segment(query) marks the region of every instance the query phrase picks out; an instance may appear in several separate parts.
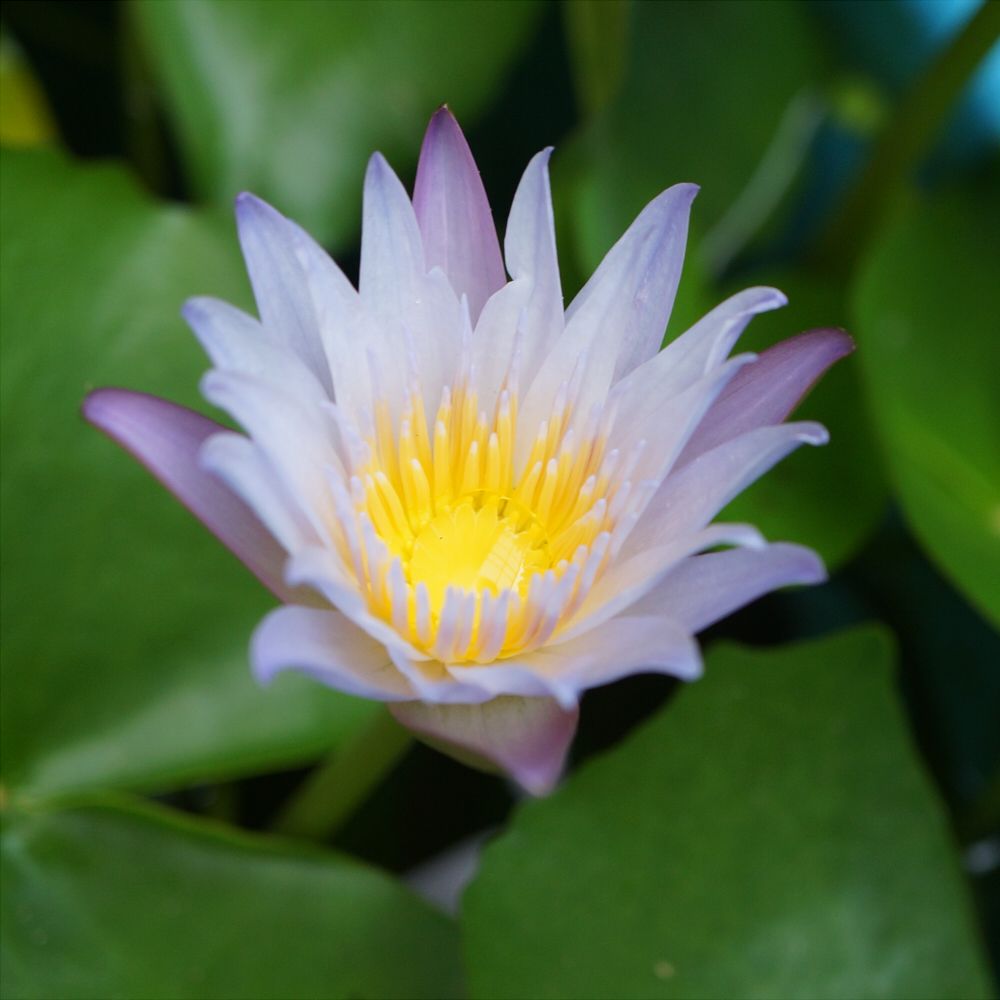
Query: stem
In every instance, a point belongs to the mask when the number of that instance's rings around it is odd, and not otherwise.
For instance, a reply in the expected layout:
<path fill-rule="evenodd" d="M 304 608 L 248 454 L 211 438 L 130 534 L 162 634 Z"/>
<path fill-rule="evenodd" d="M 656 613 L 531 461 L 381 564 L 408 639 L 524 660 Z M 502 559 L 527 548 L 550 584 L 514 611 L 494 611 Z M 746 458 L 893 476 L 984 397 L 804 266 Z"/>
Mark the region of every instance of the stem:
<path fill-rule="evenodd" d="M 876 144 L 869 162 L 846 199 L 842 208 L 821 236 L 816 249 L 820 261 L 829 266 L 838 263 L 848 266 L 877 225 L 890 192 L 910 174 L 961 92 L 970 75 L 1000 35 L 1000 2 L 987 0 L 917 81 L 900 105 L 898 111 Z"/>
<path fill-rule="evenodd" d="M 412 735 L 396 722 L 387 710 L 381 709 L 372 720 L 309 775 L 279 813 L 271 828 L 279 834 L 320 841 L 328 840 L 359 805 L 366 800 L 378 784 L 391 770 L 411 744 Z"/>

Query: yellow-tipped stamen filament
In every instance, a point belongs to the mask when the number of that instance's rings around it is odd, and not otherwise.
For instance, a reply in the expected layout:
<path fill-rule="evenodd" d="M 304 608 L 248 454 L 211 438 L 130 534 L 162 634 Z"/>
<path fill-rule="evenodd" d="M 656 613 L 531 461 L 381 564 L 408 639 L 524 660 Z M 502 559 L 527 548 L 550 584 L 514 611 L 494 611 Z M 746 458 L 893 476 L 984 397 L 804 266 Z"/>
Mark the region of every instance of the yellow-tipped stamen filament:
<path fill-rule="evenodd" d="M 346 573 L 354 575 L 373 615 L 379 616 L 423 656 L 449 664 L 485 664 L 536 648 L 556 635 L 580 607 L 613 551 L 619 548 L 651 494 L 656 482 L 635 487 L 628 477 L 641 461 L 642 445 L 631 449 L 626 457 L 607 447 L 614 421 L 609 407 L 591 406 L 585 417 L 575 417 L 582 383 L 579 373 L 559 387 L 547 418 L 534 428 L 517 428 L 516 364 L 485 410 L 480 407 L 471 368 L 450 387 L 445 386 L 430 425 L 418 384 L 413 377 L 395 424 L 384 398 L 377 405 L 369 441 L 345 428 L 340 433 L 351 474 L 349 490 L 332 482 L 332 507 L 340 523 L 330 528 Z M 533 444 L 522 467 L 514 466 L 517 435 L 528 435 Z M 346 423 L 339 413 L 332 413 L 339 426 Z"/>

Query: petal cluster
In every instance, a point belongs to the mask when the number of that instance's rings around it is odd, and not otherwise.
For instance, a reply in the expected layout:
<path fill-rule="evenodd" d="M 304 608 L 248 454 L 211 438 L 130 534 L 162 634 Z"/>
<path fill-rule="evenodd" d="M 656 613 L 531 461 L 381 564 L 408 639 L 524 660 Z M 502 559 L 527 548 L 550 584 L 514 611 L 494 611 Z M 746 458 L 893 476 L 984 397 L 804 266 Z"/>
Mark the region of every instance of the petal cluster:
<path fill-rule="evenodd" d="M 770 589 L 823 579 L 823 568 L 812 551 L 790 544 L 768 544 L 752 526 L 712 522 L 729 500 L 800 444 L 826 441 L 821 425 L 782 422 L 823 370 L 852 349 L 841 330 L 814 330 L 755 355 L 729 355 L 752 316 L 785 304 L 780 291 L 757 287 L 733 296 L 660 351 L 681 272 L 694 185 L 676 185 L 649 203 L 566 310 L 562 300 L 545 150 L 530 162 L 513 200 L 502 253 L 486 196 L 465 138 L 444 108 L 433 117 L 423 146 L 412 200 L 380 154 L 372 157 L 365 181 L 360 281 L 357 290 L 306 232 L 251 195 L 238 198 L 236 220 L 260 318 L 204 297 L 188 302 L 184 314 L 213 362 L 202 392 L 245 430 L 241 435 L 163 400 L 123 390 L 98 390 L 85 401 L 86 417 L 135 454 L 209 526 L 284 603 L 259 626 L 251 645 L 255 671 L 263 681 L 290 667 L 349 693 L 389 702 L 398 719 L 429 740 L 502 768 L 533 792 L 546 791 L 558 778 L 575 726 L 582 691 L 643 669 L 694 679 L 702 669 L 694 633 Z"/>

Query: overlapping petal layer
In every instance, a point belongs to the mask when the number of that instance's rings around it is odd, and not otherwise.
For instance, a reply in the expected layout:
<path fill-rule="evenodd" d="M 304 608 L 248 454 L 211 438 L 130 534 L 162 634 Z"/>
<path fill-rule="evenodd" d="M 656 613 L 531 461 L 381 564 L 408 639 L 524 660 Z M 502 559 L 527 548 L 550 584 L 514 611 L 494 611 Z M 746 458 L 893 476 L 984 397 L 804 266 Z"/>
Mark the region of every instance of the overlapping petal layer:
<path fill-rule="evenodd" d="M 531 160 L 514 200 L 504 240 L 507 281 L 488 201 L 463 135 L 445 108 L 431 121 L 423 147 L 413 202 L 382 156 L 373 156 L 366 178 L 359 290 L 300 228 L 248 194 L 237 200 L 238 228 L 261 320 L 209 298 L 189 301 L 184 312 L 213 362 L 203 394 L 243 426 L 245 437 L 166 403 L 121 390 L 102 390 L 87 401 L 86 416 L 133 452 L 287 603 L 263 621 L 252 641 L 254 667 L 259 679 L 293 667 L 344 691 L 392 703 L 397 718 L 431 741 L 509 772 L 532 792 L 544 792 L 557 778 L 576 724 L 576 703 L 583 690 L 643 669 L 694 679 L 702 669 L 693 633 L 769 589 L 823 578 L 815 555 L 792 545 L 770 545 L 750 526 L 709 523 L 727 501 L 801 443 L 823 444 L 826 432 L 815 423 L 781 424 L 805 390 L 852 345 L 840 330 L 813 331 L 756 356 L 728 356 L 752 316 L 785 303 L 776 289 L 749 289 L 724 303 L 659 352 L 680 276 L 694 185 L 669 188 L 643 211 L 570 306 L 563 312 L 545 151 Z"/>

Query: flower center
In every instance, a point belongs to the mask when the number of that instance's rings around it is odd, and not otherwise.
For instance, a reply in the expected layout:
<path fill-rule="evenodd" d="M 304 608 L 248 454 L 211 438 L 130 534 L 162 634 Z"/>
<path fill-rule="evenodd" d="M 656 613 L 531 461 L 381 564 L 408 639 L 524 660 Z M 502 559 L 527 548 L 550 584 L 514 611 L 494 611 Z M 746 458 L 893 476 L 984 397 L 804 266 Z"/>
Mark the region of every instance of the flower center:
<path fill-rule="evenodd" d="M 427 587 L 431 609 L 442 609 L 448 587 L 457 587 L 467 591 L 489 591 L 495 596 L 505 590 L 515 590 L 523 597 L 533 574 L 547 571 L 551 566 L 548 538 L 544 529 L 532 511 L 513 498 L 486 491 L 480 491 L 458 501 L 435 516 L 414 538 L 410 556 L 404 567 L 408 580 L 421 582 Z"/>
<path fill-rule="evenodd" d="M 515 453 L 516 395 L 504 389 L 489 414 L 480 409 L 475 391 L 461 386 L 454 394 L 446 388 L 432 425 L 427 419 L 418 389 L 412 388 L 403 412 L 394 421 L 383 398 L 377 405 L 371 437 L 350 441 L 351 493 L 337 495 L 338 522 L 332 532 L 343 563 L 352 574 L 372 613 L 389 623 L 403 639 L 430 657 L 446 663 L 485 663 L 538 647 L 577 610 L 615 546 L 615 525 L 627 521 L 630 487 L 616 451 L 606 452 L 607 418 L 597 411 L 571 429 L 572 403 L 565 390 L 554 401 L 549 419 L 538 426 L 531 450 L 518 461 Z"/>

